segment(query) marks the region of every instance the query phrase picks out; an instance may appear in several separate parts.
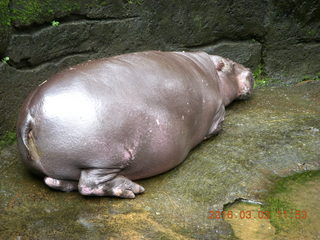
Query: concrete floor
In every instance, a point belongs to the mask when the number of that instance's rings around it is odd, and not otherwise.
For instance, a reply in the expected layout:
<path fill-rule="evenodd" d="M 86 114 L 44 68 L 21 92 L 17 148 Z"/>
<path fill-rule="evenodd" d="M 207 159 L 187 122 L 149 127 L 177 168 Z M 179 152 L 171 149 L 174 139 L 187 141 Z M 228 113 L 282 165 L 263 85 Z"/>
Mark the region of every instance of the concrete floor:
<path fill-rule="evenodd" d="M 257 89 L 250 100 L 236 102 L 228 108 L 223 130 L 216 136 L 204 142 L 193 150 L 182 164 L 169 172 L 152 178 L 138 181 L 146 189 L 145 193 L 131 200 L 102 197 L 83 197 L 76 192 L 65 193 L 52 190 L 45 186 L 42 180 L 30 174 L 20 161 L 14 144 L 0 151 L 0 239 L 235 239 L 231 225 L 222 219 L 208 219 L 210 210 L 222 210 L 226 204 L 232 203 L 238 199 L 246 199 L 262 202 L 277 176 L 284 176 L 308 170 L 320 170 L 320 80 L 287 87 L 269 87 Z"/>

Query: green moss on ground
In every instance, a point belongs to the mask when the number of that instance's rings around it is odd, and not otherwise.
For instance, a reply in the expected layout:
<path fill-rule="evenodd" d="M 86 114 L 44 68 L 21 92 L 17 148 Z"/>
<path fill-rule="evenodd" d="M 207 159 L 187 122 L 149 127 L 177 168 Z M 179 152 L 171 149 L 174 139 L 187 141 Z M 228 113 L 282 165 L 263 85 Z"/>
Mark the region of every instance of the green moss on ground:
<path fill-rule="evenodd" d="M 0 136 L 0 149 L 1 149 L 5 147 L 13 144 L 16 140 L 16 133 L 13 131 L 8 131 L 2 136 Z"/>
<path fill-rule="evenodd" d="M 280 178 L 278 179 L 274 188 L 271 193 L 274 194 L 281 193 L 285 191 L 289 191 L 291 186 L 293 182 L 296 184 L 302 184 L 307 182 L 311 180 L 315 177 L 320 177 L 320 171 L 307 171 L 309 172 L 305 172 L 292 175 L 284 178 Z"/>
<path fill-rule="evenodd" d="M 271 219 L 270 220 L 271 224 L 275 227 L 277 233 L 282 232 L 289 232 L 293 229 L 302 229 L 304 225 L 309 213 L 303 209 L 299 209 L 298 205 L 292 199 L 292 195 L 296 195 L 297 188 L 301 192 L 303 192 L 302 186 L 311 181 L 315 180 L 320 179 L 320 171 L 310 171 L 306 172 L 297 174 L 283 178 L 279 178 L 276 182 L 274 187 L 269 193 L 265 201 L 266 204 L 263 207 L 264 211 L 270 212 Z"/>

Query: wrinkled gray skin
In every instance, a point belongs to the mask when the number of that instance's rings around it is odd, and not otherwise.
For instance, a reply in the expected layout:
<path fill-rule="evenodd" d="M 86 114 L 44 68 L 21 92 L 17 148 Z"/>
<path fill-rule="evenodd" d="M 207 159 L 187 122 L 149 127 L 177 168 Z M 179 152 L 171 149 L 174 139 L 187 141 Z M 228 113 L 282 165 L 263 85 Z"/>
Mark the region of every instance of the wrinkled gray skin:
<path fill-rule="evenodd" d="M 112 196 L 131 198 L 144 191 L 143 187 L 131 181 L 156 175 L 171 169 L 181 163 L 186 157 L 189 151 L 203 140 L 218 132 L 225 115 L 225 108 L 232 100 L 245 98 L 250 94 L 253 86 L 252 74 L 249 69 L 222 57 L 209 55 L 203 52 L 192 53 L 151 51 L 123 55 L 86 62 L 57 74 L 34 90 L 26 100 L 21 110 L 17 125 L 18 144 L 24 163 L 35 172 L 43 176 L 45 182 L 49 187 L 64 191 L 78 190 L 82 195 Z"/>

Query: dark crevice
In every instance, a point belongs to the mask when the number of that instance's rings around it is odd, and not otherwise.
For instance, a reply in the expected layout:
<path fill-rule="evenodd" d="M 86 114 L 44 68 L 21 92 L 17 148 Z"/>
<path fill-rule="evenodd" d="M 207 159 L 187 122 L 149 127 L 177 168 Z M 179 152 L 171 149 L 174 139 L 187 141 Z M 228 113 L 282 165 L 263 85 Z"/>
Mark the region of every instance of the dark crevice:
<path fill-rule="evenodd" d="M 237 40 L 225 38 L 223 39 L 221 39 L 214 41 L 201 44 L 192 45 L 188 45 L 182 46 L 189 49 L 196 49 L 209 47 L 214 46 L 220 43 L 227 42 L 247 42 L 254 41 L 260 43 L 262 45 L 263 45 L 263 41 L 260 39 L 255 38 L 243 39 L 239 39 Z"/>
<path fill-rule="evenodd" d="M 220 40 L 217 40 L 205 43 L 192 45 L 188 45 L 182 46 L 189 49 L 195 49 L 209 47 L 213 45 L 215 45 L 219 43 L 220 42 L 225 41 L 227 40 L 223 40 L 219 39 Z"/>
<path fill-rule="evenodd" d="M 318 44 L 320 43 L 320 39 L 311 39 L 313 40 L 304 39 L 300 38 L 302 39 L 297 39 L 297 44 Z"/>
<path fill-rule="evenodd" d="M 69 22 L 82 20 L 91 21 L 116 21 L 131 20 L 139 18 L 141 16 L 136 15 L 119 17 L 89 17 L 85 15 L 77 14 L 76 15 L 75 13 L 59 19 L 63 22 Z"/>
<path fill-rule="evenodd" d="M 77 56 L 95 54 L 96 52 L 91 50 L 89 51 L 84 51 L 75 53 L 71 53 L 67 54 L 44 61 L 37 65 L 35 65 L 29 62 L 29 58 L 23 59 L 18 63 L 16 63 L 12 61 L 11 60 L 11 64 L 9 65 L 18 70 L 33 70 L 42 66 L 50 63 L 52 64 L 56 64 L 62 61 L 64 58 L 69 57 L 73 57 Z"/>
<path fill-rule="evenodd" d="M 19 63 L 14 63 L 16 62 L 12 61 L 11 66 L 18 68 L 21 66 L 21 67 L 25 66 L 24 67 L 32 68 L 32 63 L 30 62 L 30 58 L 28 57 L 29 58 L 24 58 L 19 61 Z"/>
<path fill-rule="evenodd" d="M 58 26 L 52 26 L 51 22 L 46 22 L 41 24 L 35 23 L 31 25 L 25 26 L 13 26 L 14 29 L 16 34 L 32 34 L 41 30 L 45 28 L 52 27 L 57 27 L 57 28 L 62 24 L 81 22 L 104 22 L 108 23 L 117 22 L 127 21 L 139 19 L 140 17 L 135 15 L 126 17 L 116 17 L 96 18 L 91 18 L 84 15 L 76 14 L 72 14 L 65 17 L 59 18 L 55 18 L 54 20 L 60 23 L 59 24 Z"/>
<path fill-rule="evenodd" d="M 227 203 L 223 205 L 223 211 L 224 211 L 231 206 L 237 203 L 249 203 L 259 205 L 263 205 L 263 203 L 258 201 L 242 198 L 236 198 L 234 201 L 230 202 Z"/>
<path fill-rule="evenodd" d="M 259 65 L 263 68 L 264 75 L 265 73 L 266 75 L 265 70 L 266 72 L 265 67 L 265 56 L 267 51 L 265 46 L 266 45 L 262 44 L 260 52 L 260 61 Z"/>

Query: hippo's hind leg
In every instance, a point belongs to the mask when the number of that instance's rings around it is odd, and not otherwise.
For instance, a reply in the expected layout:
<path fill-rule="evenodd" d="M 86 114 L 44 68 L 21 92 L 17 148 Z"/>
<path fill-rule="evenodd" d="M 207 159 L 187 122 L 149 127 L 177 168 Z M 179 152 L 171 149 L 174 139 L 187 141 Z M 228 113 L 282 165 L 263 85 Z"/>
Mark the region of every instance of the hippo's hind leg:
<path fill-rule="evenodd" d="M 114 196 L 124 198 L 135 198 L 135 194 L 138 194 L 144 192 L 144 188 L 141 186 L 133 182 L 127 178 L 117 174 L 121 170 L 115 169 L 86 169 L 81 171 L 81 174 L 78 187 L 79 191 L 82 195 L 105 196 Z"/>
<path fill-rule="evenodd" d="M 44 180 L 45 184 L 54 189 L 62 191 L 69 192 L 78 190 L 78 182 L 76 181 L 62 180 L 56 179 L 49 177 L 45 177 Z"/>

